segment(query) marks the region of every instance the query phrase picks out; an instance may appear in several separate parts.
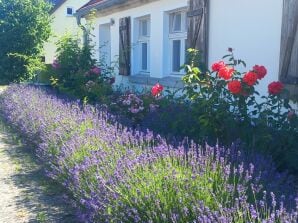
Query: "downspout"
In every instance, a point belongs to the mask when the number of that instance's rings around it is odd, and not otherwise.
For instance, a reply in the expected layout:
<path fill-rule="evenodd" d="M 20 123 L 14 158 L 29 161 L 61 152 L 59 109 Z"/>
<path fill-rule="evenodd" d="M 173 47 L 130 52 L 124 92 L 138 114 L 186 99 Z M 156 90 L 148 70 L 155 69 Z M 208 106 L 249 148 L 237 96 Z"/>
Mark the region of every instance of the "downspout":
<path fill-rule="evenodd" d="M 81 15 L 78 15 L 76 16 L 77 24 L 83 31 L 83 44 L 85 47 L 88 43 L 88 32 L 86 27 L 81 24 L 81 17 L 82 19 Z"/>

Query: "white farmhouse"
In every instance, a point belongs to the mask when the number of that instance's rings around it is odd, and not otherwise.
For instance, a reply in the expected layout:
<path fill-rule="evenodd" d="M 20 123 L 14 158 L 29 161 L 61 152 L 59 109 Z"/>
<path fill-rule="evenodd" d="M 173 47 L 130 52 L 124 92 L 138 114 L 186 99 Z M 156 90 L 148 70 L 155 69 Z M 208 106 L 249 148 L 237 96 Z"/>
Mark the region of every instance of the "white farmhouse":
<path fill-rule="evenodd" d="M 61 36 L 68 32 L 72 34 L 77 34 L 80 29 L 77 24 L 76 18 L 74 14 L 80 7 L 90 0 L 47 0 L 54 5 L 51 11 L 52 21 L 51 25 L 52 31 L 52 36 L 44 46 L 45 58 L 45 64 L 51 64 L 54 60 L 57 48 L 55 44 L 59 38 Z"/>
<path fill-rule="evenodd" d="M 189 47 L 200 49 L 203 54 L 204 61 L 209 64 L 219 60 L 227 53 L 227 47 L 233 47 L 236 57 L 242 59 L 247 62 L 247 70 L 256 64 L 264 65 L 268 70 L 268 74 L 260 85 L 259 91 L 264 94 L 267 92 L 267 86 L 270 82 L 280 80 L 286 84 L 294 95 L 298 98 L 298 38 L 297 30 L 298 20 L 298 0 L 292 0 L 164 0 L 91 0 L 77 11 L 76 15 L 78 19 L 87 18 L 91 10 L 96 10 L 95 30 L 93 34 L 97 49 L 96 58 L 105 56 L 107 64 L 119 57 L 119 74 L 116 78 L 116 83 L 132 86 L 152 85 L 158 81 L 167 86 L 174 87 L 180 84 L 180 80 L 183 72 L 178 69 L 185 62 L 185 50 Z"/>

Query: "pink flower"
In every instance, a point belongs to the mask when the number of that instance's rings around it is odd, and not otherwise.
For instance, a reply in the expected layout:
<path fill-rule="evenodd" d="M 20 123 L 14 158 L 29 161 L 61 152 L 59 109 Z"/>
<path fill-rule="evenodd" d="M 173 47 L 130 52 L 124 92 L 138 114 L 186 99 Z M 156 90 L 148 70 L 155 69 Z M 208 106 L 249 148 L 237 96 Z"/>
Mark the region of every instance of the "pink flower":
<path fill-rule="evenodd" d="M 139 109 L 135 108 L 130 108 L 130 112 L 134 114 L 138 113 L 139 111 Z"/>
<path fill-rule="evenodd" d="M 101 69 L 100 68 L 95 66 L 96 67 L 94 67 L 89 71 L 92 73 L 96 75 L 100 75 L 101 73 Z"/>
<path fill-rule="evenodd" d="M 60 68 L 60 64 L 58 60 L 56 59 L 54 59 L 52 64 L 52 68 L 55 69 L 59 69 Z"/>

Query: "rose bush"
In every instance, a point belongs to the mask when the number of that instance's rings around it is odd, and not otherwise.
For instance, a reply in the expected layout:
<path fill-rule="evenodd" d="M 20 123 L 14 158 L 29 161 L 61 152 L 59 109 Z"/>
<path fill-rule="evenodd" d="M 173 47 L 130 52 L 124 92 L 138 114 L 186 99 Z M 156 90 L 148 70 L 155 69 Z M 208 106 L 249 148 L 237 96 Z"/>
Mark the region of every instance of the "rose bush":
<path fill-rule="evenodd" d="M 214 143 L 218 140 L 225 144 L 230 143 L 238 139 L 242 141 L 245 148 L 251 150 L 257 150 L 268 154 L 274 157 L 280 168 L 286 168 L 294 172 L 298 171 L 297 163 L 298 161 L 298 143 L 296 139 L 298 136 L 298 127 L 297 116 L 289 104 L 289 102 L 284 96 L 285 90 L 281 82 L 273 82 L 268 85 L 268 95 L 262 96 L 257 92 L 256 87 L 259 83 L 267 74 L 267 69 L 261 65 L 256 65 L 244 72 L 239 72 L 237 67 L 241 65 L 246 66 L 245 62 L 234 58 L 233 52 L 231 49 L 228 55 L 224 57 L 226 63 L 222 60 L 213 64 L 211 68 L 211 72 L 201 72 L 197 65 L 199 65 L 194 63 L 195 59 L 185 66 L 186 74 L 183 78 L 185 85 L 183 89 L 184 94 L 180 97 L 176 97 L 171 94 L 165 97 L 170 101 L 160 105 L 158 112 L 149 116 L 145 123 L 153 129 L 157 129 L 166 135 L 170 134 L 188 136 L 196 141 Z M 157 122 L 169 127 L 164 129 L 152 121 L 153 119 L 160 120 Z M 194 58 L 198 56 L 198 52 L 194 50 L 189 50 L 193 55 L 189 58 Z M 176 115 L 176 111 L 179 111 L 179 115 Z"/>
<path fill-rule="evenodd" d="M 86 100 L 84 101 L 95 102 L 108 103 L 112 94 L 112 85 L 115 81 L 113 72 L 114 68 L 106 65 L 100 61 L 98 62 L 92 58 L 94 47 L 89 43 L 81 46 L 79 37 L 66 34 L 57 42 L 56 58 L 52 64 L 52 85 L 62 92 Z"/>

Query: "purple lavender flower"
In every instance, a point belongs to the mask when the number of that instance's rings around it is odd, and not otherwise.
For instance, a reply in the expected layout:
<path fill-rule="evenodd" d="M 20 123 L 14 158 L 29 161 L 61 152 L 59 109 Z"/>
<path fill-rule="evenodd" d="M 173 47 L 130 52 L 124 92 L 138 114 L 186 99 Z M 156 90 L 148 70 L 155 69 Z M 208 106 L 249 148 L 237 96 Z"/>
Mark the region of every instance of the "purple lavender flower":
<path fill-rule="evenodd" d="M 84 222 L 200 222 L 298 222 L 298 202 L 292 179 L 286 174 L 278 173 L 270 159 L 256 154 L 249 156 L 243 153 L 234 145 L 230 149 L 218 147 L 201 146 L 187 140 L 173 145 L 168 143 L 166 139 L 149 131 L 145 132 L 130 129 L 114 121 L 114 118 L 103 109 L 90 106 L 83 106 L 78 102 L 59 99 L 54 95 L 38 88 L 24 85 L 11 85 L 3 94 L 0 100 L 0 109 L 7 121 L 19 129 L 27 139 L 35 144 L 38 157 L 43 161 L 47 174 L 63 185 L 72 196 L 80 211 L 78 218 Z M 138 104 L 143 103 L 134 96 L 129 94 L 126 99 Z"/>

